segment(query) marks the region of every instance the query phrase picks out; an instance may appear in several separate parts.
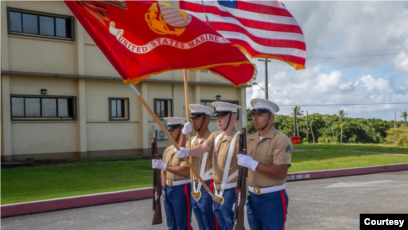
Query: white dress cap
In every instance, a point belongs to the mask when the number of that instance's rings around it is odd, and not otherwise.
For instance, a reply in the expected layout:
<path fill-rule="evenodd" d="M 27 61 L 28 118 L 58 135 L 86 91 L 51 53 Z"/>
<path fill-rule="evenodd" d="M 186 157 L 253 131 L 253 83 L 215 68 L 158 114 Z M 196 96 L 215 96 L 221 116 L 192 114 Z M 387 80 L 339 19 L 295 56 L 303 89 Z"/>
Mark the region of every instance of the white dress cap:
<path fill-rule="evenodd" d="M 278 112 L 279 110 L 279 106 L 275 103 L 271 101 L 265 99 L 259 98 L 254 98 L 256 99 L 252 99 L 250 103 L 253 108 L 253 110 L 264 110 L 262 109 L 270 110 L 270 112 L 274 114 Z"/>
<path fill-rule="evenodd" d="M 163 119 L 167 122 L 168 128 L 167 126 L 167 130 L 169 130 L 169 131 L 177 128 L 181 125 L 184 125 L 186 118 L 178 117 L 167 117 Z"/>
<path fill-rule="evenodd" d="M 242 107 L 240 106 L 232 103 L 216 101 L 212 103 L 213 105 L 216 109 L 216 114 L 213 114 L 216 116 L 217 114 L 234 113 L 238 112 L 238 108 L 239 109 Z M 220 112 L 222 113 L 217 113 Z"/>
<path fill-rule="evenodd" d="M 167 125 L 184 125 L 184 124 L 186 120 L 186 118 L 180 117 L 165 117 L 164 119 L 167 123 Z"/>
<path fill-rule="evenodd" d="M 189 106 L 191 113 L 191 117 L 197 117 L 203 114 L 210 115 L 211 115 L 212 112 L 214 112 L 213 108 L 209 107 L 199 104 L 190 104 Z"/>

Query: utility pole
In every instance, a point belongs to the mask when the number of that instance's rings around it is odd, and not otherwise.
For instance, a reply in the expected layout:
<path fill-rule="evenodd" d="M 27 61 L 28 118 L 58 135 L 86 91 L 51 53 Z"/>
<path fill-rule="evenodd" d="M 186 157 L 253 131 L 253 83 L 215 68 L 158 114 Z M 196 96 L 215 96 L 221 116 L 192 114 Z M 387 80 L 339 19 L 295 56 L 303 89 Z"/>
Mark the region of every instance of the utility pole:
<path fill-rule="evenodd" d="M 307 128 L 306 126 L 307 130 L 307 133 L 306 131 L 307 137 L 307 141 L 309 144 L 309 140 L 308 129 L 309 131 L 308 122 L 308 111 L 306 111 L 306 124 Z"/>
<path fill-rule="evenodd" d="M 294 108 L 294 131 L 293 129 L 294 133 L 294 138 L 296 135 L 296 105 Z"/>
<path fill-rule="evenodd" d="M 267 66 L 268 62 L 271 62 L 271 60 L 269 60 L 266 58 L 264 59 L 258 59 L 258 61 L 262 61 L 265 62 L 265 99 L 268 100 L 268 70 Z"/>
<path fill-rule="evenodd" d="M 395 130 L 397 126 L 396 123 L 396 113 L 395 111 L 394 118 L 394 130 Z"/>

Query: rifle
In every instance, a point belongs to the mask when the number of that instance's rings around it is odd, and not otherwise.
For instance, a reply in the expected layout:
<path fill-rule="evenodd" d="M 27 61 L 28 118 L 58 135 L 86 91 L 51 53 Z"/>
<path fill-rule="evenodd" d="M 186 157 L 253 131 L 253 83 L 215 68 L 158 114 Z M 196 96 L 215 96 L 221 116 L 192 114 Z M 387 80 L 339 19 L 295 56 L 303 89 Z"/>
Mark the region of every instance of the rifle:
<path fill-rule="evenodd" d="M 160 224 L 162 223 L 162 219 L 161 204 L 160 197 L 162 193 L 160 180 L 161 170 L 159 169 L 153 169 L 153 209 L 154 213 L 152 221 L 152 225 Z M 154 125 L 152 125 L 152 132 L 153 134 L 151 146 L 152 148 L 152 158 L 155 159 L 159 159 L 159 157 L 157 145 Z M 156 201 L 155 195 L 157 193 L 157 199 Z"/>
<path fill-rule="evenodd" d="M 247 176 L 247 170 L 245 167 L 239 166 L 239 171 L 237 185 L 237 194 L 235 199 L 234 216 L 233 221 L 234 219 L 234 230 L 244 230 L 244 207 L 246 202 L 247 188 L 246 178 Z M 243 108 L 242 122 L 243 120 L 242 128 L 239 145 L 239 154 L 247 155 L 247 145 L 246 122 L 246 112 Z M 238 202 L 239 199 L 239 204 Z"/>

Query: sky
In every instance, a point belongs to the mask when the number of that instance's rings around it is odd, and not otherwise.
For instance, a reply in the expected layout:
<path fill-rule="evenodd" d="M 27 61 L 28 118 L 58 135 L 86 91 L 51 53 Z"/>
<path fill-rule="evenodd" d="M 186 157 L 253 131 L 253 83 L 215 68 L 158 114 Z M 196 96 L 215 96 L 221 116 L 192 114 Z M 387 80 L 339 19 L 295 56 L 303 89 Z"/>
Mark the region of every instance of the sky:
<path fill-rule="evenodd" d="M 282 1 L 299 23 L 306 38 L 307 54 L 305 70 L 295 70 L 286 63 L 274 60 L 268 63 L 269 99 L 281 106 L 278 114 L 289 115 L 293 106 L 298 104 L 305 113 L 335 114 L 340 109 L 346 110 L 348 117 L 357 118 L 378 118 L 386 120 L 393 120 L 396 111 L 397 120 L 404 120 L 399 116 L 402 111 L 408 111 L 408 104 L 346 105 L 327 106 L 331 104 L 363 104 L 408 102 L 408 2 L 377 1 L 373 2 L 363 1 L 352 2 L 348 1 Z M 257 65 L 258 73 L 256 82 L 265 89 L 265 64 L 257 59 L 250 60 Z M 247 88 L 247 108 L 250 108 L 250 100 L 254 98 L 265 98 L 265 93 L 256 85 L 251 88 Z M 303 105 L 327 105 L 325 106 L 301 106 Z"/>

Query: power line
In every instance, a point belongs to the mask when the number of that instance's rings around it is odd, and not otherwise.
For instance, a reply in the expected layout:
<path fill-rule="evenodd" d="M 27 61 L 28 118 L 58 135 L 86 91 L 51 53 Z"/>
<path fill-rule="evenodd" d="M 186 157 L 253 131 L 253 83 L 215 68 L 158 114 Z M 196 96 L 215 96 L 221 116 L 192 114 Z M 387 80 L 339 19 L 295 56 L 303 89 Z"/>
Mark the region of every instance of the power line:
<path fill-rule="evenodd" d="M 371 103 L 355 104 L 316 104 L 312 105 L 314 104 L 308 105 L 278 105 L 281 106 L 340 106 L 357 105 L 378 105 L 395 104 L 408 104 L 408 102 L 391 102 L 389 103 Z"/>
<path fill-rule="evenodd" d="M 337 95 L 390 95 L 399 94 L 397 93 L 324 93 L 309 91 L 303 91 L 301 92 L 291 92 L 291 94 L 300 94 L 304 93 L 313 94 L 320 94 Z M 285 91 L 279 90 L 269 90 L 267 91 L 272 92 L 282 93 Z M 262 89 L 258 89 L 252 88 L 250 89 L 247 90 L 257 91 Z"/>
<path fill-rule="evenodd" d="M 327 59 L 347 58 L 364 57 L 380 56 L 389 55 L 393 55 L 401 53 L 399 52 L 404 52 L 408 51 L 408 49 L 404 48 L 406 49 L 389 50 L 381 51 L 383 52 L 377 51 L 357 52 L 344 53 L 340 54 L 335 54 L 332 56 L 319 57 L 317 56 L 309 56 L 305 58 L 308 60 Z"/>
<path fill-rule="evenodd" d="M 372 54 L 367 55 L 363 55 L 345 56 L 336 56 L 318 57 L 309 57 L 305 58 L 308 60 L 312 60 L 329 59 L 333 59 L 346 58 L 350 58 L 367 57 L 379 56 L 394 55 L 401 53 L 399 52 L 392 52 L 388 53 Z"/>
<path fill-rule="evenodd" d="M 404 51 L 408 50 L 408 47 L 402 47 L 400 48 L 389 49 L 375 50 L 365 51 L 349 52 L 341 53 L 329 54 L 329 56 L 332 55 L 342 55 L 363 54 L 371 54 L 387 52 L 393 52 Z M 308 55 L 315 56 L 320 55 L 318 54 L 310 54 Z"/>

